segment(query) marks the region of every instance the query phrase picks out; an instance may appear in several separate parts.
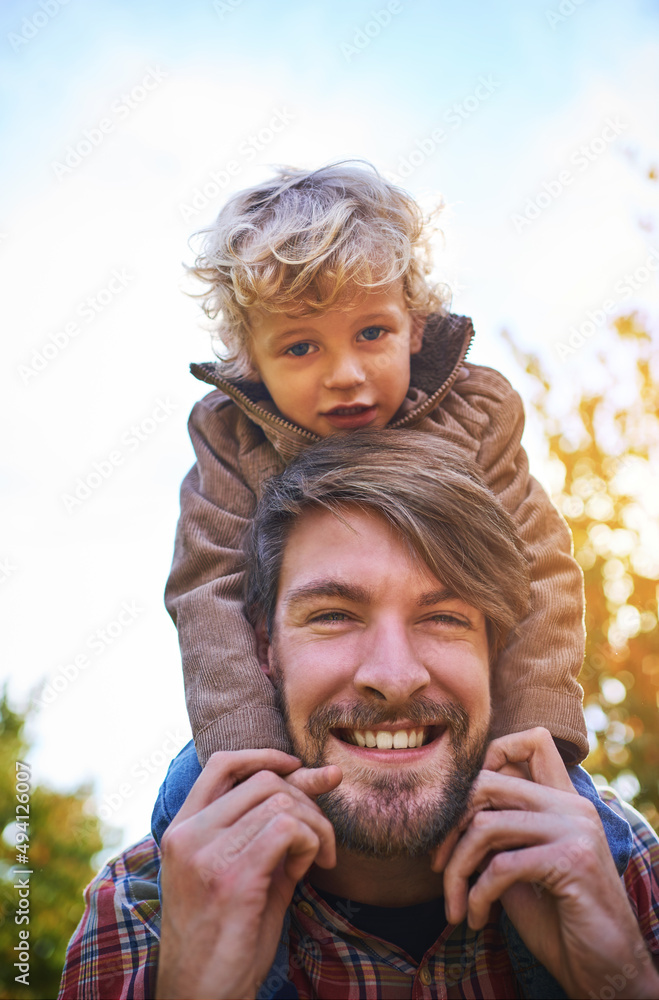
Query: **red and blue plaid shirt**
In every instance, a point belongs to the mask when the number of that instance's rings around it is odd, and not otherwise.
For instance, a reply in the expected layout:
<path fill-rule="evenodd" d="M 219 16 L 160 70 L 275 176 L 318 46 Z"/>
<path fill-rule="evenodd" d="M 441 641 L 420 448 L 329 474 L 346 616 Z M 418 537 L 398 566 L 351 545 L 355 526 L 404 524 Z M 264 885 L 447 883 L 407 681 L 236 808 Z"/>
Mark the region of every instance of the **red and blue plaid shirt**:
<path fill-rule="evenodd" d="M 433 998 L 510 998 L 526 996 L 514 969 L 500 920 L 501 908 L 494 905 L 487 925 L 477 932 L 464 925 L 447 926 L 418 965 L 398 946 L 368 935 L 350 923 L 348 914 L 337 913 L 305 880 L 297 886 L 290 908 L 289 946 L 287 976 L 302 1000 L 315 997 L 351 1000 L 429 1000 Z M 124 1000 L 154 997 L 155 992 L 160 926 L 160 906 L 157 882 L 161 855 L 150 835 L 111 861 L 86 889 L 86 910 L 69 946 L 58 1000 Z M 601 790 L 602 798 L 629 820 L 633 834 L 632 855 L 624 877 L 627 894 L 650 952 L 659 957 L 659 840 L 642 817 L 608 790 Z M 274 996 L 285 982 L 274 967 L 263 987 Z"/>

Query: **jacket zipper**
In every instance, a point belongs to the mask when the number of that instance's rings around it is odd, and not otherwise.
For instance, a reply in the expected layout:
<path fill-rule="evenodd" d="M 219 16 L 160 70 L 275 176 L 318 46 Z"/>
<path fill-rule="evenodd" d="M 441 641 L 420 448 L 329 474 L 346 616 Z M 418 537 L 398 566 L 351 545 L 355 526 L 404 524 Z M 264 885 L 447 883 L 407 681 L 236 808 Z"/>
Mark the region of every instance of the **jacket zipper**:
<path fill-rule="evenodd" d="M 216 374 L 208 362 L 193 366 L 210 375 L 213 381 L 203 380 L 210 384 L 215 385 L 234 399 L 238 398 L 248 410 L 256 415 L 266 423 L 284 428 L 298 436 L 315 443 L 321 440 L 319 436 L 302 428 L 295 424 L 268 412 L 252 402 L 246 394 L 232 384 Z M 473 329 L 470 337 L 455 365 L 451 373 L 441 386 L 419 407 L 418 414 L 422 414 L 433 409 L 440 397 L 447 392 L 456 380 L 461 366 L 472 344 L 474 334 Z M 395 423 L 388 425 L 390 429 L 397 429 L 418 416 L 413 411 Z"/>

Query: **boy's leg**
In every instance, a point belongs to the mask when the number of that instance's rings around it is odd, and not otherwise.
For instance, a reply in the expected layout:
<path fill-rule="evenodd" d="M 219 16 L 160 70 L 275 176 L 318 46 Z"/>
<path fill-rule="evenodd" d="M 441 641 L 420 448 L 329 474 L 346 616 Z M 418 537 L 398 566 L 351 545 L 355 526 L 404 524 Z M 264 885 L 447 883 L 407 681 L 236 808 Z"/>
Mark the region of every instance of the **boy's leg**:
<path fill-rule="evenodd" d="M 166 776 L 160 788 L 152 814 L 151 823 L 151 833 L 159 847 L 162 835 L 177 814 L 201 771 L 194 744 L 192 739 L 171 762 Z"/>
<path fill-rule="evenodd" d="M 631 829 L 627 821 L 615 812 L 600 798 L 596 788 L 588 772 L 579 765 L 575 766 L 567 766 L 567 770 L 573 785 L 578 793 L 592 802 L 598 811 L 617 870 L 620 875 L 624 874 L 631 855 L 632 841 Z"/>

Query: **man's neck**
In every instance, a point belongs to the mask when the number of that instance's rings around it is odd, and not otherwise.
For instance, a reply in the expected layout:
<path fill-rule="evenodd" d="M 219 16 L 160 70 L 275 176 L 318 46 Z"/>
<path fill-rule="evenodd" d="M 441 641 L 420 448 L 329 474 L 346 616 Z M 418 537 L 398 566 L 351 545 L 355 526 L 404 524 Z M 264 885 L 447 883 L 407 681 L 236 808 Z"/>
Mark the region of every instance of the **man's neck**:
<path fill-rule="evenodd" d="M 401 907 L 427 901 L 443 895 L 442 873 L 431 872 L 429 856 L 418 858 L 394 858 L 385 860 L 369 858 L 357 853 L 337 848 L 337 866 L 330 870 L 312 867 L 309 877 L 312 885 L 331 893 L 357 902 L 388 907 Z"/>

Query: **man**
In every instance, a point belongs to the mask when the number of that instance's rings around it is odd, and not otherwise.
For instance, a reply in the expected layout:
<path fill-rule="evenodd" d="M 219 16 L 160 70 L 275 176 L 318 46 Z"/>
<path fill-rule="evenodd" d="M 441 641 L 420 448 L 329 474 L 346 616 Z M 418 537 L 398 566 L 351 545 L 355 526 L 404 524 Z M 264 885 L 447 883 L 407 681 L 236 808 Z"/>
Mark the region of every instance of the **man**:
<path fill-rule="evenodd" d="M 448 446 L 440 466 L 435 445 L 418 465 L 423 439 L 389 432 L 328 439 L 267 484 L 250 541 L 247 608 L 258 630 L 262 667 L 278 691 L 297 758 L 266 749 L 213 755 L 162 839 L 162 920 L 154 884 L 158 874 L 157 853 L 149 839 L 119 858 L 92 888 L 87 912 L 70 948 L 61 996 L 152 996 L 157 963 L 157 997 L 323 996 L 327 997 L 541 996 L 650 997 L 659 995 L 659 978 L 651 954 L 659 955 L 659 894 L 655 837 L 638 819 L 624 883 L 619 879 L 596 810 L 575 791 L 548 733 L 536 729 L 486 743 L 490 723 L 489 676 L 508 631 L 524 616 L 527 591 L 525 567 L 509 520 L 472 470 L 463 470 Z M 531 780 L 517 776 L 524 765 Z"/>

